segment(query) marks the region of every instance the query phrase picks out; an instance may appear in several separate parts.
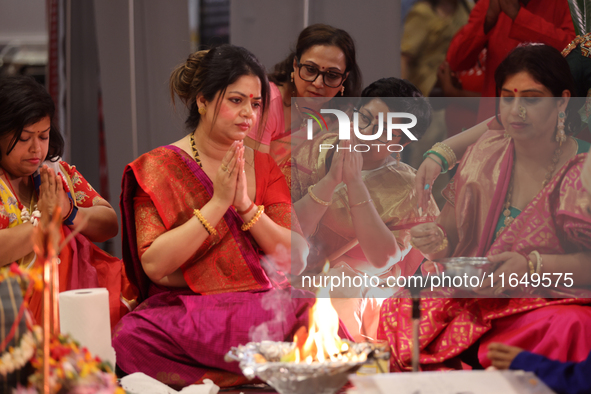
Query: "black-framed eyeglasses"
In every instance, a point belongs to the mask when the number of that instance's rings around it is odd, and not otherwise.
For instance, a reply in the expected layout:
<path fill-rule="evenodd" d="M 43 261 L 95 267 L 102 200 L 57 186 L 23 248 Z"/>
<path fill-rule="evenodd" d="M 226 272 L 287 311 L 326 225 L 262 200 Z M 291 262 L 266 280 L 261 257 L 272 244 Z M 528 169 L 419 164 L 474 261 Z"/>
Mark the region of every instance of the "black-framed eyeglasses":
<path fill-rule="evenodd" d="M 334 88 L 341 86 L 347 74 L 343 74 L 333 71 L 320 71 L 316 66 L 305 64 L 300 63 L 299 59 L 296 58 L 296 61 L 298 69 L 298 73 L 301 79 L 308 82 L 313 82 L 317 79 L 319 75 L 322 75 L 324 84 L 329 87 Z"/>
<path fill-rule="evenodd" d="M 378 125 L 377 123 L 372 126 L 371 129 L 367 129 L 372 125 L 373 120 L 373 119 L 362 112 L 358 109 L 354 107 L 353 112 L 358 114 L 358 130 L 364 130 L 363 134 L 372 134 L 370 135 L 376 134 Z M 384 121 L 382 131 L 386 130 L 388 125 Z M 385 143 L 385 141 L 378 139 L 378 141 Z"/>

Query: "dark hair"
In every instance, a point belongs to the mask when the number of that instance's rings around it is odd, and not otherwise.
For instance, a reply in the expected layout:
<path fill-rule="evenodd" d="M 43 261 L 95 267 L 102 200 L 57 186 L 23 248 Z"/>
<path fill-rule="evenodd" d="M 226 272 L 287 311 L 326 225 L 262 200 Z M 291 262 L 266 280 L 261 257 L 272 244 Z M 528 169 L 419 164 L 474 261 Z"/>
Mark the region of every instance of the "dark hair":
<path fill-rule="evenodd" d="M 40 121 L 46 117 L 50 117 L 49 148 L 45 160 L 55 161 L 63 154 L 64 140 L 54 122 L 55 105 L 51 97 L 44 87 L 29 76 L 0 77 L 0 138 L 10 134 L 14 134 L 7 148 L 7 156 L 14 149 L 20 138 L 24 128 Z"/>
<path fill-rule="evenodd" d="M 344 97 L 358 97 L 361 90 L 361 72 L 356 61 L 356 54 L 354 41 L 346 31 L 324 24 L 315 24 L 305 28 L 299 35 L 295 50 L 291 52 L 287 58 L 274 66 L 273 72 L 269 76 L 269 80 L 279 85 L 287 84 L 291 84 L 291 74 L 294 70 L 293 64 L 295 56 L 301 60 L 302 54 L 312 47 L 317 45 L 328 46 L 335 46 L 341 49 L 345 56 L 346 64 L 346 72 L 350 73 L 343 84 L 345 88 Z"/>
<path fill-rule="evenodd" d="M 498 118 L 501 89 L 507 78 L 520 72 L 527 72 L 537 82 L 548 88 L 554 97 L 561 97 L 564 90 L 570 91 L 571 97 L 566 109 L 565 133 L 572 133 L 579 130 L 581 122 L 578 110 L 581 106 L 574 98 L 576 91 L 575 84 L 568 63 L 557 49 L 544 44 L 529 44 L 516 47 L 498 67 L 495 72 L 496 94 L 496 107 L 497 121 L 502 122 Z"/>
<path fill-rule="evenodd" d="M 391 77 L 377 80 L 365 88 L 361 94 L 361 98 L 357 107 L 361 107 L 375 98 L 380 98 L 388 107 L 388 108 L 397 112 L 406 112 L 415 115 L 417 119 L 417 124 L 412 129 L 412 133 L 419 139 L 424 135 L 431 122 L 431 116 L 432 108 L 428 101 L 422 94 L 413 84 L 406 80 Z M 400 143 L 411 141 L 405 134 Z"/>
<path fill-rule="evenodd" d="M 251 75 L 258 77 L 261 82 L 262 103 L 261 113 L 264 117 L 269 99 L 269 85 L 265 69 L 252 53 L 244 48 L 227 44 L 207 50 L 199 51 L 190 55 L 186 61 L 178 66 L 172 73 L 170 79 L 170 90 L 173 103 L 175 93 L 189 109 L 189 114 L 185 123 L 187 127 L 193 130 L 197 128 L 201 118 L 195 98 L 200 94 L 208 101 L 212 101 L 217 93 L 220 93 L 216 106 L 216 117 L 219 110 L 219 103 L 223 97 L 228 86 L 234 83 L 242 76 Z M 265 122 L 262 120 L 258 122 L 260 132 Z"/>

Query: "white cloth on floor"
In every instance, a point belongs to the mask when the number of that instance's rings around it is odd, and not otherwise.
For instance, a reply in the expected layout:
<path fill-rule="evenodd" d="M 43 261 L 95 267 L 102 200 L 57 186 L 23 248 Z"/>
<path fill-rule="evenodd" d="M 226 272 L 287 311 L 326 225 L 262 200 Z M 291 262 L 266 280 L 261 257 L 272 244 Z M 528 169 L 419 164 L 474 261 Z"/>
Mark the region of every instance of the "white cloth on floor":
<path fill-rule="evenodd" d="M 128 393 L 135 394 L 217 394 L 220 388 L 209 379 L 205 379 L 203 384 L 196 384 L 185 387 L 179 392 L 160 382 L 142 373 L 134 373 L 121 379 L 121 385 Z"/>

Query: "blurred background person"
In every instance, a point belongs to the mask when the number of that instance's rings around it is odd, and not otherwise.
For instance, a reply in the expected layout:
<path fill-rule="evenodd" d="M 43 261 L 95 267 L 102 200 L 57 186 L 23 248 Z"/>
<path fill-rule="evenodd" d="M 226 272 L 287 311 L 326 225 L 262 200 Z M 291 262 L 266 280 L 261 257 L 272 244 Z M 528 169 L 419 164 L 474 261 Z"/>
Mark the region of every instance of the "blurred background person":
<path fill-rule="evenodd" d="M 567 0 L 479 0 L 473 8 L 468 22 L 454 37 L 449 47 L 446 58 L 451 70 L 456 73 L 472 68 L 477 62 L 482 50 L 487 47 L 487 52 L 485 65 L 486 71 L 482 97 L 495 97 L 495 87 L 494 74 L 497 67 L 518 44 L 530 42 L 540 42 L 551 46 L 558 50 L 562 50 L 575 36 L 575 32 Z M 494 108 L 493 101 L 482 101 L 479 109 L 478 122 L 494 115 Z"/>

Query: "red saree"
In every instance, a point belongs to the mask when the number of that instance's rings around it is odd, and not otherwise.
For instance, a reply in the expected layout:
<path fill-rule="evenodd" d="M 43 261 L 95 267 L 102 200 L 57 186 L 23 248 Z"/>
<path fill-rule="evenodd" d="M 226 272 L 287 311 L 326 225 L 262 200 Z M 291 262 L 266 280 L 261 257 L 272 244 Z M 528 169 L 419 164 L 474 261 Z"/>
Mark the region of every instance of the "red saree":
<path fill-rule="evenodd" d="M 173 387 L 183 387 L 209 378 L 222 387 L 247 383 L 237 364 L 224 362 L 224 355 L 231 347 L 249 342 L 255 327 L 266 329 L 272 340 L 290 340 L 297 329 L 307 323 L 308 310 L 314 299 L 292 297 L 289 290 L 277 290 L 271 278 L 276 272 L 266 272 L 260 264 L 261 253 L 250 233 L 241 231 L 242 218 L 230 208 L 216 227 L 217 236 L 210 236 L 190 259 L 180 268 L 190 288 L 167 288 L 151 283 L 141 267 L 140 254 L 162 233 L 183 224 L 192 217 L 194 208 L 201 208 L 213 196 L 213 183 L 191 157 L 177 147 L 169 146 L 156 149 L 143 155 L 126 168 L 123 179 L 121 207 L 123 219 L 123 251 L 126 270 L 130 279 L 140 290 L 140 306 L 122 319 L 114 334 L 113 345 L 116 349 L 118 366 L 127 373 L 142 372 Z M 291 228 L 291 203 L 288 189 L 283 176 L 270 156 L 256 152 L 254 162 L 256 177 L 256 205 L 265 205 L 265 212 L 273 221 L 287 228 Z M 277 310 L 282 310 L 284 319 L 276 319 Z M 276 304 L 272 306 L 266 304 L 274 300 Z M 291 290 L 302 296 L 303 292 Z"/>
<path fill-rule="evenodd" d="M 448 202 L 454 207 L 459 239 L 452 256 L 484 256 L 508 251 L 529 252 L 536 250 L 543 254 L 560 254 L 573 253 L 591 249 L 591 218 L 584 215 L 584 204 L 580 197 L 581 183 L 579 177 L 586 153 L 577 155 L 564 165 L 549 183 L 498 238 L 494 240 L 494 233 L 503 205 L 508 186 L 514 151 L 512 142 L 503 136 L 503 131 L 491 131 L 483 135 L 465 154 L 456 176 L 445 192 Z M 487 345 L 492 342 L 502 342 L 563 361 L 580 361 L 585 359 L 591 349 L 591 339 L 588 334 L 591 327 L 591 309 L 587 305 L 591 300 L 584 298 L 506 298 L 500 299 L 422 299 L 422 316 L 420 324 L 420 363 L 423 370 L 445 369 L 459 366 L 457 356 L 480 340 L 478 358 L 483 367 L 491 364 L 486 356 Z M 389 299 L 382 306 L 378 337 L 388 340 L 393 350 L 391 368 L 395 371 L 410 371 L 412 329 L 410 319 L 411 299 Z M 550 296 L 577 296 L 575 292 L 568 294 L 555 291 Z"/>

